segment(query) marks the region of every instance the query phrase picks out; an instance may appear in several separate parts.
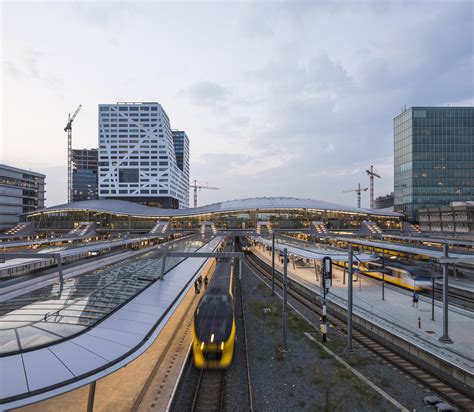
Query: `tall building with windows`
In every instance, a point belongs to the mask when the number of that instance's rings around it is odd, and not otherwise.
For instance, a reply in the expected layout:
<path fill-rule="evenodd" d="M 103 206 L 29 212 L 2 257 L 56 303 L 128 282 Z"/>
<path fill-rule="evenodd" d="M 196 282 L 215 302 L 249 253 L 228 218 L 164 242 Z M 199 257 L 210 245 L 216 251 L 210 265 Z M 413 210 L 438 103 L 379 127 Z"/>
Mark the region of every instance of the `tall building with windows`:
<path fill-rule="evenodd" d="M 440 207 L 447 205 L 454 201 L 463 201 L 474 200 L 474 107 L 413 107 L 404 111 L 394 119 L 394 197 L 395 211 L 403 212 L 409 221 L 418 221 L 418 210 L 427 208 Z"/>
<path fill-rule="evenodd" d="M 160 104 L 155 102 L 134 103 L 99 104 L 99 197 L 132 201 L 156 207 L 171 208 L 185 208 L 189 206 L 189 174 L 179 167 L 174 144 L 169 118 Z M 189 150 L 183 153 L 183 165 L 189 164 Z"/>
<path fill-rule="evenodd" d="M 0 230 L 9 228 L 16 225 L 19 221 L 19 214 L 27 213 L 44 208 L 45 194 L 45 175 L 31 171 L 0 164 Z"/>
<path fill-rule="evenodd" d="M 187 180 L 189 181 L 189 157 L 190 152 L 189 145 L 189 139 L 185 131 L 172 130 L 173 142 L 177 163 L 178 167 L 183 171 Z"/>
<path fill-rule="evenodd" d="M 93 200 L 98 198 L 98 149 L 74 149 L 72 158 L 73 164 L 73 201 Z"/>

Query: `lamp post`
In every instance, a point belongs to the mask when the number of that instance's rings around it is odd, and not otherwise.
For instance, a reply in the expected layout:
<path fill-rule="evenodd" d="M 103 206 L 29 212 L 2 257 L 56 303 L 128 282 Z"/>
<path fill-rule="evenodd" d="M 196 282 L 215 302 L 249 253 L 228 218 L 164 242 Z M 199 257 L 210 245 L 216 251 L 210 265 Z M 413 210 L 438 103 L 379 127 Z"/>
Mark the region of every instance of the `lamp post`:
<path fill-rule="evenodd" d="M 283 276 L 284 274 L 283 281 L 283 348 L 286 352 L 288 350 L 287 345 L 287 331 L 288 327 L 287 323 L 288 321 L 287 306 L 287 250 L 288 249 L 284 248 L 284 253 Z"/>

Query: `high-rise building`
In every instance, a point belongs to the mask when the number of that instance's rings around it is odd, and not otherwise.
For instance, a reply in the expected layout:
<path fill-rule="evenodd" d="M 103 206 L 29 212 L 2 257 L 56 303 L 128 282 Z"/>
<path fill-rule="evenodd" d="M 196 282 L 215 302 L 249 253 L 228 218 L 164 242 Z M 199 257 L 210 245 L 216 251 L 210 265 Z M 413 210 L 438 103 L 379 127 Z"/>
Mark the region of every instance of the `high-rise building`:
<path fill-rule="evenodd" d="M 413 107 L 404 111 L 394 119 L 394 183 L 395 211 L 404 212 L 409 221 L 418 221 L 418 209 L 444 206 L 456 201 L 474 200 L 474 107 Z"/>
<path fill-rule="evenodd" d="M 74 149 L 72 154 L 73 170 L 73 201 L 93 200 L 98 198 L 98 149 Z"/>
<path fill-rule="evenodd" d="M 185 131 L 172 130 L 173 142 L 177 163 L 178 167 L 184 172 L 187 180 L 189 181 L 189 157 L 190 152 L 189 147 L 189 139 Z"/>
<path fill-rule="evenodd" d="M 45 175 L 31 171 L 0 164 L 0 229 L 6 229 L 16 225 L 19 221 L 19 214 L 31 212 L 40 209 L 44 209 L 45 193 Z"/>
<path fill-rule="evenodd" d="M 169 118 L 160 104 L 155 102 L 139 103 L 131 103 L 103 104 L 99 105 L 99 197 L 133 201 L 151 206 L 169 208 L 185 208 L 189 206 L 189 176 L 178 165 Z M 189 150 L 183 153 L 183 166 L 189 163 Z"/>

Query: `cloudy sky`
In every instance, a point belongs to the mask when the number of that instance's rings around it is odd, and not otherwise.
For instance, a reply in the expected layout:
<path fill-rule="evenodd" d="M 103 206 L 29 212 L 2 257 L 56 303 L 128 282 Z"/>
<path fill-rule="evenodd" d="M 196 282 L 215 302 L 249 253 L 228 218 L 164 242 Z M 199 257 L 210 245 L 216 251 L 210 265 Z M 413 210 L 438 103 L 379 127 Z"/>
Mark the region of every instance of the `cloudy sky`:
<path fill-rule="evenodd" d="M 63 130 L 68 115 L 80 102 L 84 107 L 74 123 L 73 148 L 97 147 L 97 104 L 121 101 L 159 101 L 169 115 L 172 128 L 185 129 L 191 140 L 191 177 L 219 187 L 220 191 L 202 191 L 199 203 L 258 196 L 290 196 L 319 199 L 355 205 L 356 195 L 341 191 L 369 183 L 364 170 L 373 163 L 383 177 L 376 182 L 376 195 L 386 194 L 393 189 L 393 119 L 405 105 L 474 105 L 473 1 L 375 1 L 211 2 L 127 2 L 109 1 L 1 2 L 1 129 L 0 162 L 42 172 L 47 175 L 47 205 L 59 204 L 66 200 L 66 134 Z M 369 206 L 366 192 L 363 196 L 363 206 Z"/>

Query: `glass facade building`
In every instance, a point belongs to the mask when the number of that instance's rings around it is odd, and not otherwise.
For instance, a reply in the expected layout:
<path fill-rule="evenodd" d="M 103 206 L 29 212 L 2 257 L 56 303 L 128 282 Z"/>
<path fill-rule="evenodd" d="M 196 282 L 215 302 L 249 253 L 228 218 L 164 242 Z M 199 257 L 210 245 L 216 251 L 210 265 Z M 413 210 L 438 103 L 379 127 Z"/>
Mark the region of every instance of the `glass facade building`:
<path fill-rule="evenodd" d="M 91 149 L 75 150 L 73 152 L 73 201 L 80 201 L 98 199 L 98 149 Z"/>
<path fill-rule="evenodd" d="M 394 119 L 394 177 L 395 211 L 403 212 L 409 221 L 418 221 L 418 209 L 429 208 L 445 206 L 454 201 L 474 200 L 474 107 L 413 107 L 404 111 Z"/>
<path fill-rule="evenodd" d="M 31 171 L 0 164 L 0 230 L 11 228 L 19 222 L 19 215 L 25 213 L 34 212 L 32 211 L 43 209 L 45 205 L 45 175 Z"/>

